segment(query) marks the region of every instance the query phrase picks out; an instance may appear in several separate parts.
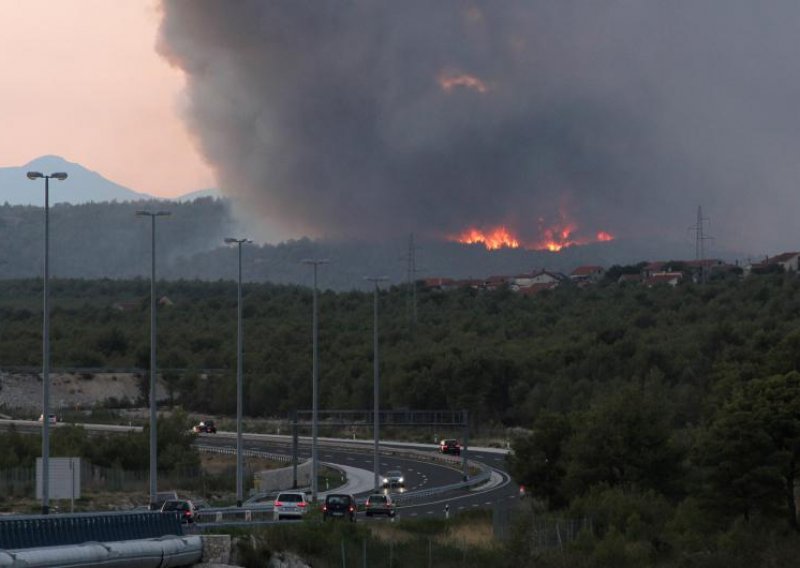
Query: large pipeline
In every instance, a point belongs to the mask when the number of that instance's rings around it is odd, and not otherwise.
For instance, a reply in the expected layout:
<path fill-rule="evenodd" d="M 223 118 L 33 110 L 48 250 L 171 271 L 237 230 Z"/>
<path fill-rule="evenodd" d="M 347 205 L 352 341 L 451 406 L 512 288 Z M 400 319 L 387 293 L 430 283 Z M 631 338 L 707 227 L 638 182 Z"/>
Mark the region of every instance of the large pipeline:
<path fill-rule="evenodd" d="M 202 540 L 200 536 L 169 536 L 155 539 L 110 542 L 104 543 L 92 542 L 76 545 L 47 547 L 14 551 L 0 551 L 0 567 L 53 568 L 68 568 L 90 566 L 121 568 L 151 568 L 189 566 L 200 562 L 202 555 Z"/>

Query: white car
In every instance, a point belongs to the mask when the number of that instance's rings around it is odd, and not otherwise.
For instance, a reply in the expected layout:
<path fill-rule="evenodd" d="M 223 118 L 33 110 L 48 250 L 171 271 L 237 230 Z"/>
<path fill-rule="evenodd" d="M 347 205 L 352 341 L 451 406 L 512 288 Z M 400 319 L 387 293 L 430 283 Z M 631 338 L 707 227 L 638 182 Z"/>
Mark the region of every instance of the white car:
<path fill-rule="evenodd" d="M 310 507 L 304 492 L 282 492 L 278 494 L 273 503 L 273 520 L 280 520 L 286 518 L 291 518 L 302 519 Z"/>
<path fill-rule="evenodd" d="M 57 423 L 57 417 L 54 413 L 49 415 L 48 423 L 53 424 Z M 42 413 L 38 419 L 39 422 L 44 422 L 44 416 Z"/>
<path fill-rule="evenodd" d="M 398 470 L 391 470 L 386 472 L 382 479 L 382 484 L 385 489 L 397 488 L 398 487 L 402 489 L 405 487 L 405 482 L 404 477 L 402 471 Z"/>

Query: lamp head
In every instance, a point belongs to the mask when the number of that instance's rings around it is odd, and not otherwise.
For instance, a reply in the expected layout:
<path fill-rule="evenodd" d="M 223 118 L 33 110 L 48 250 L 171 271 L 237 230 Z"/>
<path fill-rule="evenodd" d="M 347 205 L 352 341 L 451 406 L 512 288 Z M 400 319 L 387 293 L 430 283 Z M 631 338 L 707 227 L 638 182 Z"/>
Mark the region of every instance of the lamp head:
<path fill-rule="evenodd" d="M 55 172 L 50 175 L 50 177 L 58 180 L 61 181 L 65 180 L 68 176 L 69 175 L 65 172 Z"/>
<path fill-rule="evenodd" d="M 27 174 L 28 179 L 33 180 L 44 177 L 42 173 L 41 172 L 29 171 Z"/>

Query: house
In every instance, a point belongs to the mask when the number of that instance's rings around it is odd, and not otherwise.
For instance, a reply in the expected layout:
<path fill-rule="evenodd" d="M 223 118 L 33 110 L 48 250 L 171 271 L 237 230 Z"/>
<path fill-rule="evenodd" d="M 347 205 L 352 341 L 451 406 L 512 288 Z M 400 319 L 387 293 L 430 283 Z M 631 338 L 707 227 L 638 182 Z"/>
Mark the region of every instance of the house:
<path fill-rule="evenodd" d="M 522 274 L 513 277 L 510 282 L 512 290 L 518 291 L 523 288 L 527 288 L 534 285 L 543 284 L 548 284 L 556 286 L 567 280 L 566 276 L 560 273 L 548 271 L 544 269 L 530 274 Z"/>
<path fill-rule="evenodd" d="M 767 257 L 761 262 L 751 263 L 745 267 L 745 272 L 750 273 L 762 273 L 777 269 L 782 269 L 787 272 L 797 272 L 800 267 L 800 252 L 787 252 L 771 257 Z"/>
<path fill-rule="evenodd" d="M 485 280 L 484 286 L 488 290 L 496 290 L 505 286 L 509 284 L 510 278 L 506 276 L 491 276 Z"/>
<path fill-rule="evenodd" d="M 427 278 L 422 281 L 422 288 L 429 288 L 435 290 L 450 290 L 454 285 L 456 281 L 451 278 Z"/>
<path fill-rule="evenodd" d="M 649 278 L 655 274 L 665 271 L 665 266 L 667 263 L 663 261 L 657 261 L 649 263 L 642 268 L 642 278 L 645 279 Z"/>
<path fill-rule="evenodd" d="M 523 288 L 518 289 L 517 291 L 520 295 L 527 296 L 532 296 L 540 293 L 544 291 L 556 288 L 559 285 L 556 283 L 543 283 L 539 284 L 534 284 L 530 286 Z"/>
<path fill-rule="evenodd" d="M 635 283 L 640 283 L 642 280 L 642 276 L 639 274 L 621 274 L 617 281 L 618 284 Z"/>
<path fill-rule="evenodd" d="M 644 284 L 649 287 L 664 284 L 675 287 L 683 278 L 684 274 L 681 272 L 658 272 L 650 275 L 648 278 L 644 279 Z"/>
<path fill-rule="evenodd" d="M 574 282 L 578 283 L 585 282 L 596 282 L 602 279 L 605 272 L 602 266 L 586 265 L 577 267 L 570 275 L 570 279 Z"/>

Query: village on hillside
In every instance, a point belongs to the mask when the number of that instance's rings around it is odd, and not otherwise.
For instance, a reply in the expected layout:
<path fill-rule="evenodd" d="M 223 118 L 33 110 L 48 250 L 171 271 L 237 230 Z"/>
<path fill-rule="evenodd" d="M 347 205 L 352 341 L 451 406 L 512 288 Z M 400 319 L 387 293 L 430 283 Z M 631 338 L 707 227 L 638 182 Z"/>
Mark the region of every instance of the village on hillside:
<path fill-rule="evenodd" d="M 580 287 L 590 286 L 609 279 L 619 284 L 635 284 L 651 287 L 658 285 L 675 286 L 684 281 L 699 283 L 722 274 L 734 275 L 744 277 L 749 275 L 784 271 L 789 272 L 797 272 L 800 267 L 800 252 L 787 252 L 771 257 L 767 257 L 758 262 L 751 262 L 744 265 L 732 264 L 716 259 L 644 262 L 624 267 L 616 266 L 609 269 L 596 265 L 585 265 L 577 267 L 568 275 L 560 272 L 543 269 L 512 276 L 493 276 L 483 279 L 430 278 L 422 280 L 421 284 L 424 288 L 443 291 L 459 288 L 470 288 L 478 290 L 495 290 L 505 286 L 520 294 L 531 295 L 566 284 L 576 285 Z"/>

